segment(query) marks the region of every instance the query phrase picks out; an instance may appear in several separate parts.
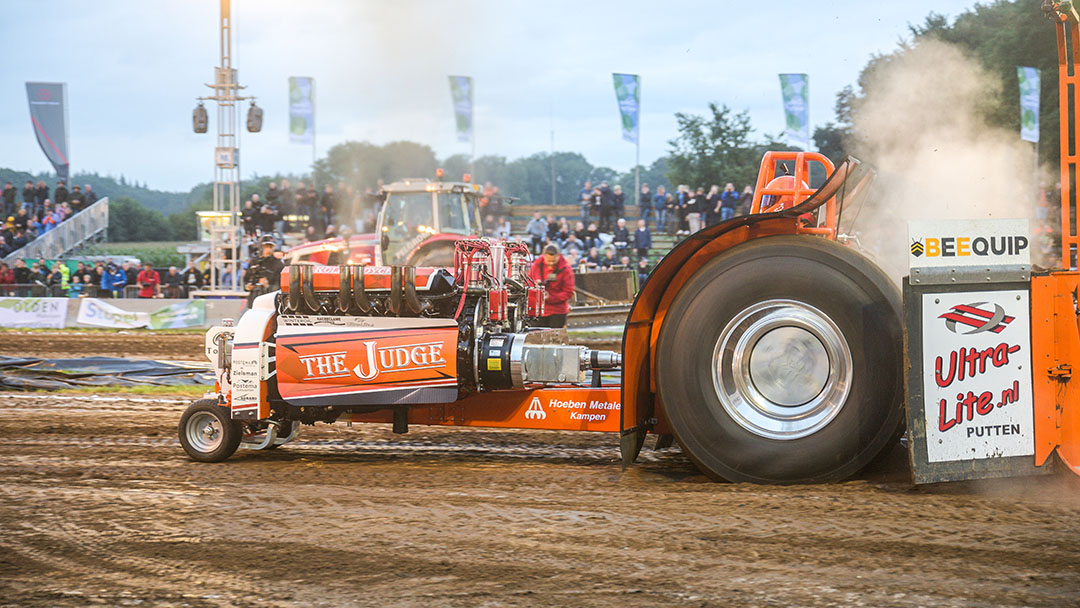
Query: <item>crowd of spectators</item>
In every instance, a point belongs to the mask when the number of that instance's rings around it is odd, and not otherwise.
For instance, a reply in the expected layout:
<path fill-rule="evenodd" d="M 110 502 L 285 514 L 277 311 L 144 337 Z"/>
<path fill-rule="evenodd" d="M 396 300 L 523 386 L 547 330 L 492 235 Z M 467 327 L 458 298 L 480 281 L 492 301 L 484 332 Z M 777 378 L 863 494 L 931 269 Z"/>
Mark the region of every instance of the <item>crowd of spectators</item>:
<path fill-rule="evenodd" d="M 31 297 L 155 298 L 186 298 L 190 292 L 207 284 L 209 280 L 209 270 L 200 270 L 192 261 L 184 271 L 173 265 L 163 272 L 156 270 L 149 262 L 140 266 L 126 261 L 118 264 L 110 258 L 93 263 L 77 262 L 73 265 L 60 260 L 35 262 L 28 265 L 25 260 L 17 259 L 12 266 L 0 261 L 0 296 Z"/>
<path fill-rule="evenodd" d="M 626 196 L 619 185 L 612 187 L 605 181 L 594 187 L 590 181 L 585 183 L 579 194 L 580 217 L 573 219 L 535 213 L 526 226 L 524 238 L 537 256 L 548 243 L 556 245 L 573 268 L 580 272 L 598 270 L 634 268 L 644 279 L 650 269 L 649 250 L 653 248 L 654 226 L 657 233 L 680 236 L 687 236 L 703 228 L 748 212 L 754 192 L 748 185 L 740 194 L 730 182 L 722 189 L 715 184 L 707 193 L 704 188 L 693 189 L 680 184 L 673 193 L 660 186 L 653 193 L 648 184 L 643 184 L 637 200 L 636 226 L 629 223 L 636 221 L 628 212 Z M 501 217 L 487 234 L 497 237 L 509 235 L 509 222 Z"/>
<path fill-rule="evenodd" d="M 317 190 L 314 183 L 298 182 L 295 187 L 286 179 L 279 182 L 270 182 L 264 194 L 254 194 L 242 204 L 240 221 L 245 236 L 251 238 L 274 234 L 278 239 L 286 232 L 302 232 L 308 242 L 336 237 L 347 231 L 370 232 L 375 228 L 379 202 L 378 190 L 370 189 L 360 192 L 352 186 L 339 181 L 336 186 L 328 184 Z M 382 187 L 381 179 L 378 188 Z"/>
<path fill-rule="evenodd" d="M 69 189 L 62 178 L 51 193 L 45 182 L 27 180 L 20 194 L 12 182 L 5 182 L 0 193 L 0 217 L 3 221 L 0 227 L 0 258 L 7 256 L 42 235 L 54 229 L 60 224 L 94 203 L 99 198 L 88 183 L 84 189 L 76 184 Z"/>

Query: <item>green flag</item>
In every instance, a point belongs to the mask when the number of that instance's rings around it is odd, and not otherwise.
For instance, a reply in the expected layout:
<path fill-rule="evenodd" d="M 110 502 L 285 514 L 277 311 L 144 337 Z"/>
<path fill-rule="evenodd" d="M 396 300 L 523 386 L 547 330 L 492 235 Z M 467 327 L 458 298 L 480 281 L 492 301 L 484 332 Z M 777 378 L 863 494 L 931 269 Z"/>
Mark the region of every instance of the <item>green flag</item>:
<path fill-rule="evenodd" d="M 627 74 L 613 73 L 614 85 L 621 117 L 622 129 L 622 139 L 632 143 L 637 143 L 639 135 L 640 85 L 640 76 L 635 74 Z"/>

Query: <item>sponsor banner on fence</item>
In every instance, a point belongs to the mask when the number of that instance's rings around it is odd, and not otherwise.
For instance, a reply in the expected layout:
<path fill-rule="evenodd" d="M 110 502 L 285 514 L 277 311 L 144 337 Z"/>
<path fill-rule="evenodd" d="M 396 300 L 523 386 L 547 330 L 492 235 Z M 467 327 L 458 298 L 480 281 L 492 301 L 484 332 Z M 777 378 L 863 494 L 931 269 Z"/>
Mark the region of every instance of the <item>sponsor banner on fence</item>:
<path fill-rule="evenodd" d="M 205 300 L 197 299 L 177 303 L 164 307 L 150 314 L 150 329 L 186 328 L 191 327 L 202 327 L 205 322 Z"/>
<path fill-rule="evenodd" d="M 130 312 L 110 303 L 106 300 L 87 298 L 81 301 L 76 321 L 80 324 L 100 327 L 121 328 L 142 328 L 161 329 L 199 327 L 205 324 L 205 300 L 191 300 L 166 306 L 154 312 Z"/>
<path fill-rule="evenodd" d="M 100 327 L 117 328 L 134 328 L 147 327 L 150 322 L 150 312 L 132 312 L 126 311 L 103 300 L 92 298 L 81 299 L 76 321 L 80 324 Z"/>
<path fill-rule="evenodd" d="M 1024 219 L 984 219 L 980 220 L 955 220 L 909 221 L 909 268 L 922 267 L 979 266 L 988 265 L 1030 265 L 1030 246 L 1028 222 Z"/>
<path fill-rule="evenodd" d="M 0 326 L 16 328 L 63 328 L 67 311 L 68 298 L 24 298 L 8 297 L 0 299 Z"/>
<path fill-rule="evenodd" d="M 1031 368 L 1029 294 L 1027 290 L 977 292 L 929 293 L 922 295 L 922 321 L 923 343 L 922 366 L 925 412 L 927 459 L 929 463 L 1034 455 L 1033 402 Z"/>

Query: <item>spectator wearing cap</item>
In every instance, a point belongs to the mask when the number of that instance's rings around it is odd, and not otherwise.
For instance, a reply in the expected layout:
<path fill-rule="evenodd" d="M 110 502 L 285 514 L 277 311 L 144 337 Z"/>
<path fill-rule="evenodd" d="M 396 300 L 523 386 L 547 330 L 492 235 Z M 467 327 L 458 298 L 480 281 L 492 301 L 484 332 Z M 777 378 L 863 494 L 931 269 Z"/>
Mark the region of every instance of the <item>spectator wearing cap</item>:
<path fill-rule="evenodd" d="M 137 283 L 140 287 L 139 298 L 153 298 L 157 295 L 161 282 L 159 274 L 153 268 L 150 262 L 145 263 L 142 271 L 137 274 Z"/>
<path fill-rule="evenodd" d="M 72 213 L 76 213 L 80 211 L 85 207 L 86 201 L 86 197 L 79 185 L 74 185 L 68 201 L 67 201 Z"/>
<path fill-rule="evenodd" d="M 111 262 L 101 274 L 100 283 L 101 297 L 108 298 L 114 298 L 119 297 L 118 293 L 122 291 L 127 284 L 127 276 L 123 269 Z"/>
<path fill-rule="evenodd" d="M 53 199 L 56 204 L 64 203 L 68 199 L 69 191 L 65 185 L 65 181 L 61 179 L 57 181 L 57 185 L 54 191 Z"/>
<path fill-rule="evenodd" d="M 542 255 L 535 259 L 530 269 L 530 277 L 538 283 L 544 284 L 545 290 L 545 315 L 536 322 L 536 326 L 540 327 L 561 328 L 566 326 L 566 320 L 569 309 L 569 303 L 574 293 L 574 279 L 572 267 L 561 254 L 557 246 L 549 243 L 544 249 Z"/>

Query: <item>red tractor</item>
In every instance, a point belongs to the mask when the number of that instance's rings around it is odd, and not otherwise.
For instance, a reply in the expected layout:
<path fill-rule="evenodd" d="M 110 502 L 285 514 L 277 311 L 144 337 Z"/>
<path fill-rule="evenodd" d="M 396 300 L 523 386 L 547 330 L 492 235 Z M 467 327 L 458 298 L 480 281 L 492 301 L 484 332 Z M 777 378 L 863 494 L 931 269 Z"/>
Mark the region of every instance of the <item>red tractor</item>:
<path fill-rule="evenodd" d="M 443 181 L 441 169 L 436 181 L 425 179 L 404 179 L 385 186 L 382 192 L 382 202 L 375 233 L 359 234 L 346 238 L 338 237 L 300 245 L 289 249 L 285 256 L 287 263 L 307 262 L 328 265 L 351 264 L 376 265 L 449 266 L 453 264 L 454 242 L 464 237 L 483 234 L 479 209 L 483 194 L 479 186 L 468 181 L 456 182 Z"/>

